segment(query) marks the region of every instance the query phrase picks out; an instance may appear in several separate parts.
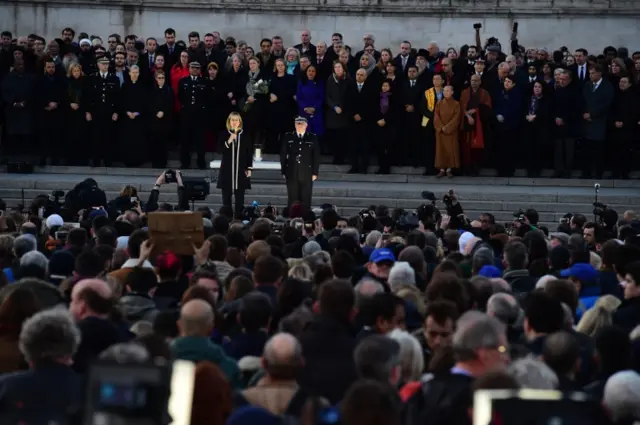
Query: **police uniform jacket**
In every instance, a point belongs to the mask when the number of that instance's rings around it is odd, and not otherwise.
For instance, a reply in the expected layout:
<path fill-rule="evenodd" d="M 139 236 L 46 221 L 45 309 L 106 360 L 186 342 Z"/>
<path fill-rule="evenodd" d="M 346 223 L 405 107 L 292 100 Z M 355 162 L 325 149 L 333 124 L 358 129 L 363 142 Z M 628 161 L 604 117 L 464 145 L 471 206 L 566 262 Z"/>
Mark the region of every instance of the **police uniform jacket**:
<path fill-rule="evenodd" d="M 180 79 L 178 86 L 178 99 L 182 109 L 191 112 L 204 112 L 207 106 L 208 94 L 208 90 L 207 81 L 203 78 L 199 76 L 194 77 L 190 76 Z"/>
<path fill-rule="evenodd" d="M 110 72 L 107 73 L 105 78 L 102 78 L 100 71 L 88 77 L 87 87 L 88 85 L 87 107 L 87 112 L 94 114 L 106 114 L 110 115 L 114 113 L 119 113 L 121 104 L 120 81 L 116 75 Z"/>
<path fill-rule="evenodd" d="M 294 179 L 302 181 L 307 180 L 311 180 L 313 175 L 318 176 L 320 159 L 320 148 L 316 134 L 306 132 L 301 139 L 296 132 L 291 133 L 286 133 L 283 139 L 281 153 L 281 170 L 283 175 L 288 179 Z"/>

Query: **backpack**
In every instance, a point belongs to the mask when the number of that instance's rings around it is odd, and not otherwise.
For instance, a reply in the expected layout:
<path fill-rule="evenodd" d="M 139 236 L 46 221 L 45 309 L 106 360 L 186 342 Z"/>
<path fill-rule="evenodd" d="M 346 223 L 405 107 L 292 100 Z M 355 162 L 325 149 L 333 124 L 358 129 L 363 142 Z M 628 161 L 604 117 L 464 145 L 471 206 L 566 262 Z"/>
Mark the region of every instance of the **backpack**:
<path fill-rule="evenodd" d="M 420 381 L 420 388 L 409 399 L 403 406 L 402 415 L 402 425 L 409 425 L 423 424 L 436 425 L 448 425 L 452 423 L 452 419 L 460 414 L 460 406 L 456 406 L 455 403 L 460 395 L 465 391 L 469 390 L 468 385 L 457 385 L 454 383 L 437 380 L 433 374 L 425 374 Z"/>

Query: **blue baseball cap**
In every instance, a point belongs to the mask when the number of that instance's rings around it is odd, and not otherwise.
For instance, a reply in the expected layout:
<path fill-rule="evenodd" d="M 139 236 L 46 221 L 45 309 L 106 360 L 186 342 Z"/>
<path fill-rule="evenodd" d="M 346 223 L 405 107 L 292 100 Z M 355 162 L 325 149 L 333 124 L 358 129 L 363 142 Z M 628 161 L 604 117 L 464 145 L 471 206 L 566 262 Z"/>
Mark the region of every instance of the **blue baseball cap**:
<path fill-rule="evenodd" d="M 484 265 L 480 270 L 478 274 L 480 276 L 486 277 L 489 278 L 500 278 L 502 275 L 501 271 L 496 266 L 490 265 Z"/>
<path fill-rule="evenodd" d="M 386 261 L 395 263 L 396 259 L 392 251 L 386 248 L 378 248 L 372 252 L 369 258 L 369 262 L 376 264 Z"/>
<path fill-rule="evenodd" d="M 560 277 L 572 277 L 577 279 L 582 282 L 590 282 L 594 281 L 598 277 L 599 273 L 591 264 L 587 263 L 576 263 L 569 268 L 564 270 L 560 272 Z"/>

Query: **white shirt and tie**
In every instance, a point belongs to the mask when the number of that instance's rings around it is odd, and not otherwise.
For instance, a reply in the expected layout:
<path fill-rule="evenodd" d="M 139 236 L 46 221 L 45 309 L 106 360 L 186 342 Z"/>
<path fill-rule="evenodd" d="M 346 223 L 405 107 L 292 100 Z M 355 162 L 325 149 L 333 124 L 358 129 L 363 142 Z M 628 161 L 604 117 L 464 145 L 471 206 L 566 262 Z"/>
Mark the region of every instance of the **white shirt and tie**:
<path fill-rule="evenodd" d="M 595 92 L 598 88 L 599 86 L 602 82 L 602 77 L 600 80 L 594 83 L 593 82 L 593 87 L 592 91 Z"/>
<path fill-rule="evenodd" d="M 106 78 L 108 74 L 106 73 L 101 73 L 101 77 L 102 79 L 106 79 Z"/>
<path fill-rule="evenodd" d="M 410 86 L 411 88 L 415 87 L 416 80 L 410 80 Z"/>
<path fill-rule="evenodd" d="M 586 64 L 582 64 L 584 65 L 578 65 L 578 73 L 579 79 L 580 81 L 584 81 L 587 73 L 586 72 Z"/>
<path fill-rule="evenodd" d="M 403 71 L 404 71 L 407 65 L 408 60 L 408 56 L 403 56 L 401 57 L 402 61 L 402 65 Z"/>
<path fill-rule="evenodd" d="M 154 55 L 155 54 L 151 53 L 149 55 L 149 67 L 150 69 L 153 68 L 154 62 Z"/>
<path fill-rule="evenodd" d="M 529 79 L 530 79 L 530 83 L 535 83 L 537 79 L 538 78 L 534 76 L 530 76 Z"/>
<path fill-rule="evenodd" d="M 358 92 L 362 92 L 361 91 L 363 87 L 363 83 L 357 83 L 358 87 Z"/>

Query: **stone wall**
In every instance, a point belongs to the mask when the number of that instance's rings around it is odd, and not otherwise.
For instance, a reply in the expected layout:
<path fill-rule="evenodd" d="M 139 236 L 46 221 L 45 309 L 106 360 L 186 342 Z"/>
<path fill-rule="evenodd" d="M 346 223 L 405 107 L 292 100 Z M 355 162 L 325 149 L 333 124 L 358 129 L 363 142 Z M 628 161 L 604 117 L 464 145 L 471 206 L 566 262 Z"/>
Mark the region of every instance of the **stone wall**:
<path fill-rule="evenodd" d="M 195 30 L 204 33 L 216 30 L 227 36 L 245 40 L 253 47 L 257 47 L 261 38 L 281 35 L 287 46 L 299 43 L 299 32 L 306 28 L 312 31 L 313 41 L 328 40 L 333 32 L 343 32 L 346 43 L 359 50 L 363 33 L 375 33 L 378 48 L 388 46 L 395 50 L 403 39 L 408 39 L 416 46 L 424 47 L 429 41 L 436 41 L 444 48 L 474 42 L 473 22 L 483 23 L 482 38 L 497 36 L 506 49 L 513 21 L 519 22 L 520 43 L 526 46 L 555 49 L 564 44 L 571 49 L 584 47 L 595 52 L 608 45 L 628 47 L 632 51 L 640 48 L 640 1 L 590 0 L 272 0 L 184 0 L 180 2 L 165 0 L 108 0 L 83 2 L 76 0 L 32 1 L 0 1 L 0 28 L 10 30 L 19 36 L 35 32 L 50 38 L 59 36 L 62 28 L 66 26 L 105 38 L 111 33 L 161 37 L 166 27 L 176 28 L 179 39 L 185 39 L 189 31 Z"/>

